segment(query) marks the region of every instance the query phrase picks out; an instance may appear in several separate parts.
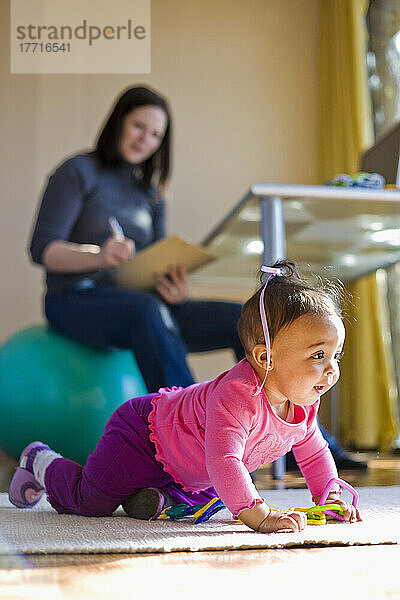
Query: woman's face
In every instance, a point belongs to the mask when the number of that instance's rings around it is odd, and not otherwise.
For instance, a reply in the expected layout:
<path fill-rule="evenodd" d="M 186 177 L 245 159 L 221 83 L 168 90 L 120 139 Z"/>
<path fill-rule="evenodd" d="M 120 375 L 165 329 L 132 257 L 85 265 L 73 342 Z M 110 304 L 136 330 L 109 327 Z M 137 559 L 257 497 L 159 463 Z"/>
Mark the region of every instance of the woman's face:
<path fill-rule="evenodd" d="M 147 105 L 135 109 L 125 116 L 122 125 L 122 129 L 119 147 L 120 154 L 124 160 L 132 164 L 138 164 L 143 162 L 156 152 L 162 142 L 168 123 L 167 113 L 160 107 L 152 105 Z"/>

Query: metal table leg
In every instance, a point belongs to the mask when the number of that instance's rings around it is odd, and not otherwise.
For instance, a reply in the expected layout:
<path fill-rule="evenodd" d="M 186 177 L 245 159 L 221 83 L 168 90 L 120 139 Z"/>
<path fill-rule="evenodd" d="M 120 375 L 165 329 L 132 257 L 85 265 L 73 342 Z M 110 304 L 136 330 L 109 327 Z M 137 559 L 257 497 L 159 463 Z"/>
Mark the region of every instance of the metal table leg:
<path fill-rule="evenodd" d="M 285 230 L 283 215 L 282 202 L 280 197 L 260 197 L 261 207 L 261 236 L 264 244 L 263 253 L 263 264 L 270 265 L 277 260 L 284 259 L 286 255 Z M 272 473 L 274 479 L 282 479 L 286 471 L 286 459 L 284 455 L 272 463 Z"/>

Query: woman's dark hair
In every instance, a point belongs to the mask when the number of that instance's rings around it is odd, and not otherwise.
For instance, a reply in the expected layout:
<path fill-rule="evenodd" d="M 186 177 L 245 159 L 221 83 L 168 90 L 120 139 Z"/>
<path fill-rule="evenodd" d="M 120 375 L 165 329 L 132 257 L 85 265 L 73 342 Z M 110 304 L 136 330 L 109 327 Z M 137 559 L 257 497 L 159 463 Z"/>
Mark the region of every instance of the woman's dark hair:
<path fill-rule="evenodd" d="M 129 88 L 119 97 L 99 135 L 95 150 L 102 163 L 108 166 L 115 166 L 121 163 L 123 159 L 120 154 L 119 149 L 123 121 L 126 115 L 137 108 L 150 105 L 162 108 L 167 116 L 167 127 L 162 142 L 156 152 L 141 164 L 134 168 L 135 172 L 143 187 L 147 189 L 152 185 L 158 187 L 166 182 L 170 169 L 171 121 L 170 112 L 166 100 L 156 92 L 146 87 L 137 87 Z"/>
<path fill-rule="evenodd" d="M 272 277 L 265 288 L 264 303 L 266 313 L 271 344 L 280 329 L 290 324 L 302 315 L 311 314 L 318 315 L 335 314 L 341 318 L 342 314 L 341 307 L 343 292 L 339 285 L 329 282 L 321 281 L 319 285 L 314 285 L 307 281 L 301 276 L 295 263 L 288 261 L 278 261 L 272 266 L 281 269 L 282 275 Z M 260 295 L 264 286 L 265 274 L 262 272 L 260 286 L 250 299 L 243 305 L 238 325 L 239 336 L 246 353 L 250 353 L 256 344 L 265 344 L 259 308 Z"/>

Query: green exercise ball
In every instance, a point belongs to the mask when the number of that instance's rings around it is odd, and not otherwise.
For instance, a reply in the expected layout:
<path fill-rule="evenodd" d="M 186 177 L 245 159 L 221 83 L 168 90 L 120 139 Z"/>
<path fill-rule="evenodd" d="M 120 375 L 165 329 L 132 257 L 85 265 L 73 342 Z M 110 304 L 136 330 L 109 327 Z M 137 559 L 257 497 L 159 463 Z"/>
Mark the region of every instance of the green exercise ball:
<path fill-rule="evenodd" d="M 79 343 L 54 331 L 43 325 L 34 325 L 20 331 L 6 341 L 0 350 L 0 447 L 8 454 L 18 460 L 21 450 L 31 441 L 40 440 L 65 456 L 82 464 L 94 449 L 107 421 L 115 409 L 128 399 L 148 393 L 143 379 L 131 352 L 126 350 L 103 350 Z"/>

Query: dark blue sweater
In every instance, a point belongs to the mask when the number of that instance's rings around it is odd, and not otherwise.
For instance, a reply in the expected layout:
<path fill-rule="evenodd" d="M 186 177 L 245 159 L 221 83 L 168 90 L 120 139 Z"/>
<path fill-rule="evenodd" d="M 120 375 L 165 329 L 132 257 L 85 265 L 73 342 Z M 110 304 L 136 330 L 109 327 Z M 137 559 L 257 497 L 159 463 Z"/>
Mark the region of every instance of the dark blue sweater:
<path fill-rule="evenodd" d="M 34 262 L 41 263 L 44 249 L 51 241 L 62 240 L 82 244 L 95 244 L 101 246 L 111 234 L 108 220 L 110 216 L 115 216 L 123 228 L 125 236 L 134 240 L 137 252 L 165 235 L 165 202 L 157 199 L 153 190 L 147 191 L 143 190 L 133 175 L 132 165 L 124 163 L 116 167 L 105 167 L 99 161 L 94 152 L 75 156 L 67 160 L 51 175 L 41 203 L 30 246 L 31 255 Z M 46 281 L 49 292 L 57 291 L 70 284 L 88 277 L 109 283 L 112 279 L 112 270 L 106 271 L 78 273 L 58 273 L 47 271 Z"/>

